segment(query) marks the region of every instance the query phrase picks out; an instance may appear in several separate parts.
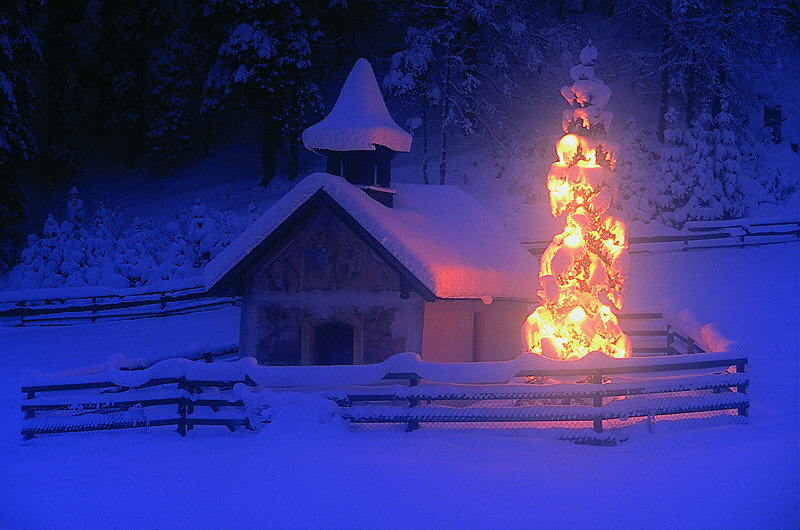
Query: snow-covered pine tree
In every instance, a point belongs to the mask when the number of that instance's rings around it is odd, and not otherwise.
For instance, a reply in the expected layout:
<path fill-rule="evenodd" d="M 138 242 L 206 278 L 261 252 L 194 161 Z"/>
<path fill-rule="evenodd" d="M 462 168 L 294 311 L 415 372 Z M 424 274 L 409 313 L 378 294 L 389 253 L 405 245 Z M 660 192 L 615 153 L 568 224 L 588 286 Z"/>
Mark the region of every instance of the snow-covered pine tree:
<path fill-rule="evenodd" d="M 720 112 L 714 118 L 714 128 L 715 150 L 714 154 L 715 164 L 714 169 L 717 179 L 721 182 L 723 195 L 721 201 L 725 218 L 741 217 L 746 211 L 742 189 L 742 182 L 744 178 L 741 163 L 741 154 L 739 150 L 739 139 L 737 134 L 734 116 L 728 111 L 728 102 L 723 100 Z"/>
<path fill-rule="evenodd" d="M 392 68 L 383 85 L 401 95 L 416 94 L 415 106 L 438 107 L 438 116 L 424 115 L 420 109 L 409 117 L 426 129 L 428 124 L 436 128 L 440 141 L 439 183 L 446 182 L 449 130 L 456 128 L 465 135 L 482 134 L 494 151 L 511 157 L 508 145 L 510 139 L 503 134 L 506 116 L 496 102 L 498 96 L 509 99 L 518 97 L 518 82 L 521 77 L 541 69 L 550 48 L 564 49 L 560 45 L 568 39 L 565 33 L 551 31 L 550 24 L 555 23 L 549 10 L 536 3 L 498 2 L 494 0 L 444 0 L 440 2 L 407 3 L 399 15 L 408 28 L 403 49 L 393 56 Z M 428 132 L 422 130 L 423 142 Z"/>
<path fill-rule="evenodd" d="M 87 243 L 87 254 L 90 268 L 86 272 L 88 285 L 100 285 L 119 288 L 130 287 L 130 282 L 117 271 L 114 262 L 114 258 L 119 242 L 120 236 L 119 215 L 116 211 L 100 205 L 95 211 L 88 228 L 89 236 Z"/>
<path fill-rule="evenodd" d="M 74 187 L 68 191 L 67 213 L 69 221 L 75 225 L 85 228 L 85 216 L 84 203 L 80 196 L 78 189 Z"/>
<path fill-rule="evenodd" d="M 185 57 L 174 13 L 175 4 L 158 0 L 142 0 L 134 3 L 124 0 L 103 0 L 99 12 L 101 23 L 101 60 L 103 65 L 98 76 L 98 112 L 101 116 L 102 128 L 109 127 L 128 135 L 130 147 L 130 164 L 145 152 L 146 133 L 154 133 L 149 137 L 151 153 L 157 156 L 174 152 L 175 148 L 184 144 L 186 129 L 181 110 L 185 96 L 188 62 Z M 170 114 L 165 121 L 160 121 L 163 114 Z M 154 146 L 162 147 L 158 152 L 152 150 Z M 169 134 L 176 134 L 179 138 L 170 138 Z"/>
<path fill-rule="evenodd" d="M 653 154 L 647 146 L 637 126 L 635 118 L 631 115 L 626 124 L 623 140 L 615 167 L 615 172 L 619 180 L 619 190 L 615 208 L 632 220 L 639 220 L 645 222 L 652 221 L 655 217 L 655 211 L 650 199 L 650 181 L 648 177 L 653 165 Z"/>
<path fill-rule="evenodd" d="M 692 191 L 689 201 L 686 206 L 688 220 L 708 220 L 723 218 L 723 209 L 720 200 L 722 196 L 722 189 L 720 181 L 716 179 L 714 171 L 714 155 L 713 120 L 707 106 L 705 105 L 684 135 L 684 142 L 687 150 L 686 161 L 686 172 L 692 184 Z"/>
<path fill-rule="evenodd" d="M 659 216 L 665 224 L 679 227 L 683 225 L 687 219 L 687 213 L 685 208 L 692 190 L 692 183 L 685 169 L 685 147 L 683 143 L 683 135 L 679 127 L 679 113 L 671 106 L 664 117 L 666 125 L 664 132 L 664 142 L 661 152 L 661 158 L 658 165 L 659 179 L 653 199 L 659 210 Z"/>
<path fill-rule="evenodd" d="M 45 18 L 41 32 L 43 39 L 44 83 L 46 90 L 46 109 L 47 125 L 43 149 L 43 158 L 45 178 L 54 181 L 69 177 L 75 170 L 78 163 L 74 133 L 78 113 L 82 106 L 81 97 L 85 89 L 78 80 L 78 68 L 81 63 L 81 43 L 80 26 L 84 22 L 88 0 L 63 0 L 43 3 Z"/>
<path fill-rule="evenodd" d="M 764 73 L 771 68 L 775 57 L 773 43 L 784 41 L 786 11 L 771 2 L 735 2 L 731 0 L 704 2 L 692 0 L 631 0 L 625 10 L 617 11 L 620 16 L 630 16 L 630 26 L 640 28 L 635 37 L 644 45 L 650 47 L 653 53 L 629 55 L 632 59 L 647 57 L 640 66 L 661 73 L 661 115 L 665 115 L 669 107 L 684 103 L 686 120 L 691 123 L 705 100 L 710 98 L 714 115 L 718 111 L 718 103 L 725 95 L 737 98 L 733 103 L 737 110 L 749 108 L 752 93 L 751 84 L 755 72 Z M 661 140 L 666 123 L 660 118 L 657 134 Z M 654 59 L 656 64 L 646 64 Z"/>
<path fill-rule="evenodd" d="M 9 278 L 13 288 L 42 288 L 66 286 L 82 286 L 90 283 L 88 273 L 93 264 L 88 251 L 89 234 L 84 218 L 83 203 L 76 188 L 69 191 L 69 200 L 67 204 L 67 218 L 59 224 L 50 214 L 45 222 L 40 235 L 29 235 L 27 246 L 21 254 L 22 261 L 11 271 Z"/>
<path fill-rule="evenodd" d="M 69 193 L 65 219 L 60 223 L 50 214 L 40 233 L 29 236 L 26 248 L 22 251 L 20 263 L 12 269 L 9 278 L 11 286 L 16 289 L 90 285 L 101 285 L 120 288 L 141 286 L 164 280 L 181 278 L 201 274 L 201 269 L 245 229 L 246 223 L 243 218 L 231 212 L 208 209 L 197 200 L 186 215 L 177 215 L 176 219 L 163 226 L 136 217 L 127 227 L 120 227 L 119 215 L 116 211 L 99 206 L 87 225 L 84 205 L 75 187 Z"/>
<path fill-rule="evenodd" d="M 303 114 L 317 105 L 319 94 L 316 85 L 310 81 L 311 55 L 311 43 L 319 37 L 318 22 L 294 0 L 224 0 L 208 2 L 202 14 L 223 26 L 224 32 L 213 63 L 208 71 L 203 90 L 202 114 L 206 116 L 220 110 L 234 98 L 241 105 L 253 104 L 260 107 L 262 118 L 262 185 L 268 184 L 275 174 L 277 167 L 277 150 L 281 140 L 282 121 L 288 121 L 290 141 L 296 141 L 297 124 L 305 122 Z"/>
<path fill-rule="evenodd" d="M 414 110 L 414 114 L 408 121 L 409 128 L 413 131 L 417 129 L 421 130 L 423 151 L 422 169 L 423 183 L 429 184 L 428 164 L 429 148 L 428 134 L 429 108 L 438 104 L 440 95 L 438 87 L 434 87 L 431 69 L 433 68 L 434 56 L 433 46 L 439 41 L 435 31 L 409 27 L 406 32 L 405 49 L 392 55 L 390 69 L 383 81 L 383 86 L 391 94 L 402 97 Z"/>
<path fill-rule="evenodd" d="M 183 30 L 175 30 L 167 37 L 161 46 L 153 50 L 150 55 L 149 75 L 152 85 L 152 89 L 148 107 L 150 118 L 147 123 L 146 140 L 146 155 L 151 158 L 173 160 L 177 158 L 190 147 L 189 136 L 189 125 L 187 117 L 187 106 L 191 82 L 189 78 L 189 65 L 191 64 L 192 52 Z"/>
<path fill-rule="evenodd" d="M 4 2 L 0 12 L 0 273 L 9 270 L 16 258 L 16 247 L 20 239 L 17 229 L 19 223 L 26 215 L 24 194 L 17 183 L 20 171 L 37 152 L 37 146 L 30 128 L 34 96 L 31 83 L 32 69 L 40 60 L 37 36 L 31 31 L 30 11 L 35 9 L 34 5 L 22 0 Z"/>

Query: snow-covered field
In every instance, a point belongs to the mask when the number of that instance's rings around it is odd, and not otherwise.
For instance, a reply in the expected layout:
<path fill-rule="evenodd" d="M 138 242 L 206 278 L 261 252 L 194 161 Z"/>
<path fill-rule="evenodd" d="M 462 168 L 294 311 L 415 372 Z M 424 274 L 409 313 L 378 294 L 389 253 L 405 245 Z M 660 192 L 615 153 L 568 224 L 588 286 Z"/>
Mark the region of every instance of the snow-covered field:
<path fill-rule="evenodd" d="M 616 447 L 578 446 L 519 431 L 350 431 L 343 425 L 270 424 L 259 434 L 200 427 L 182 439 L 171 429 L 42 436 L 22 442 L 19 382 L 23 371 L 32 368 L 50 372 L 103 362 L 113 354 L 142 357 L 225 344 L 239 334 L 236 308 L 176 317 L 57 328 L 0 329 L 0 527 L 40 528 L 329 527 L 436 527 L 797 528 L 800 523 L 798 441 L 800 244 L 745 248 L 633 255 L 626 310 L 649 309 L 667 298 L 717 326 L 747 350 L 751 365 L 751 405 L 749 423 L 741 425 L 698 424 L 671 429 L 666 422 L 656 423 L 651 435 L 644 428 Z"/>

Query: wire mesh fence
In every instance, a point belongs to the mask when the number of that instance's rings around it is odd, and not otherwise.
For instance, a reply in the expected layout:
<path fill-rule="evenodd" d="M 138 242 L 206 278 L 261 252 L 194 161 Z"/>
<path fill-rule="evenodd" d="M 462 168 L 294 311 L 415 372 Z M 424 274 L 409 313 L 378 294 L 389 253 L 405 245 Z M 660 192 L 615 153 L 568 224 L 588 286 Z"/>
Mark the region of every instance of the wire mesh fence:
<path fill-rule="evenodd" d="M 406 403 L 358 402 L 342 413 L 352 421 L 351 430 L 370 432 L 403 431 L 473 431 L 502 433 L 506 435 L 536 436 L 597 445 L 611 445 L 627 440 L 633 431 L 661 429 L 669 430 L 694 428 L 698 425 L 709 425 L 709 419 L 716 419 L 716 423 L 741 423 L 746 420 L 747 400 L 740 392 L 741 385 L 699 385 L 694 389 L 659 392 L 670 385 L 652 387 L 652 394 L 635 386 L 620 395 L 602 395 L 603 385 L 596 385 L 580 380 L 570 383 L 576 387 L 576 394 L 556 397 L 524 397 L 509 399 L 430 399 L 410 400 Z M 552 378 L 523 378 L 532 387 L 545 387 L 564 384 Z M 598 390 L 594 395 L 587 395 L 587 387 Z M 630 382 L 630 378 L 620 377 L 617 381 Z M 603 383 L 614 384 L 613 378 Z"/>

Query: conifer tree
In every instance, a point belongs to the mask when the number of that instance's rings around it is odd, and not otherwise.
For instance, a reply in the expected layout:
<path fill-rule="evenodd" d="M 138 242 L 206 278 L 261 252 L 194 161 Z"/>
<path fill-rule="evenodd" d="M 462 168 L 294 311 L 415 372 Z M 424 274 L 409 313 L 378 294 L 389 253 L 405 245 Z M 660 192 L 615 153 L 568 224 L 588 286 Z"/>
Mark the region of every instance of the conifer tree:
<path fill-rule="evenodd" d="M 640 131 L 637 126 L 635 118 L 631 115 L 626 124 L 623 140 L 615 168 L 620 184 L 616 207 L 631 220 L 651 221 L 654 216 L 654 210 L 650 198 L 650 181 L 649 176 L 653 163 L 653 154 L 646 146 Z"/>
<path fill-rule="evenodd" d="M 185 34 L 181 31 L 173 9 L 173 4 L 157 0 L 103 0 L 99 11 L 102 24 L 101 41 L 101 59 L 103 64 L 98 81 L 98 104 L 102 128 L 108 127 L 127 135 L 130 147 L 129 160 L 131 164 L 144 153 L 150 157 L 173 159 L 187 147 L 187 121 L 185 117 L 190 51 L 183 39 Z"/>
<path fill-rule="evenodd" d="M 267 185 L 277 171 L 277 150 L 284 132 L 295 142 L 299 134 L 299 124 L 307 121 L 305 113 L 319 106 L 319 90 L 311 80 L 311 43 L 319 37 L 318 22 L 292 0 L 228 0 L 209 3 L 203 13 L 204 17 L 211 17 L 224 27 L 224 33 L 204 83 L 202 113 L 206 116 L 222 109 L 233 100 L 242 105 L 257 105 L 261 112 L 262 185 Z"/>
<path fill-rule="evenodd" d="M 654 200 L 660 210 L 660 215 L 663 221 L 674 226 L 681 226 L 686 220 L 683 208 L 688 202 L 691 191 L 691 184 L 685 170 L 685 148 L 683 144 L 683 134 L 679 128 L 679 113 L 671 106 L 664 118 L 666 125 L 664 132 L 664 144 L 661 151 L 661 159 L 658 165 L 658 169 L 660 177 Z"/>
<path fill-rule="evenodd" d="M 31 80 L 33 67 L 41 60 L 37 37 L 32 33 L 30 18 L 33 7 L 27 1 L 5 2 L 0 7 L 0 272 L 8 271 L 15 259 L 15 247 L 19 243 L 18 224 L 26 215 L 24 194 L 18 185 L 19 174 L 29 160 L 38 152 L 36 142 L 30 128 L 34 98 Z"/>
<path fill-rule="evenodd" d="M 45 20 L 42 31 L 43 42 L 44 86 L 46 90 L 46 110 L 47 126 L 43 144 L 44 170 L 47 178 L 50 182 L 71 176 L 78 164 L 74 131 L 77 127 L 79 112 L 82 108 L 81 96 L 85 89 L 78 78 L 78 68 L 81 52 L 80 48 L 81 42 L 80 27 L 86 16 L 87 0 L 64 0 L 44 3 Z"/>
<path fill-rule="evenodd" d="M 187 43 L 185 31 L 177 30 L 167 36 L 162 45 L 150 54 L 149 76 L 152 88 L 148 106 L 149 112 L 146 135 L 146 149 L 148 157 L 161 159 L 174 160 L 190 148 L 187 109 L 189 93 L 192 84 L 189 78 L 189 64 L 193 57 L 192 49 Z"/>
<path fill-rule="evenodd" d="M 692 191 L 690 199 L 687 205 L 687 220 L 709 220 L 723 217 L 723 212 L 720 200 L 722 196 L 722 188 L 714 173 L 714 142 L 712 129 L 713 121 L 707 107 L 703 107 L 701 111 L 686 132 L 684 137 L 687 150 L 686 163 L 686 172 L 692 184 Z"/>
<path fill-rule="evenodd" d="M 725 218 L 741 217 L 745 212 L 744 195 L 742 189 L 742 182 L 743 178 L 741 162 L 741 154 L 739 148 L 739 139 L 735 129 L 736 125 L 733 115 L 728 111 L 728 101 L 723 101 L 720 112 L 714 117 L 715 161 L 714 171 L 717 178 L 721 182 L 723 195 L 721 199 Z"/>

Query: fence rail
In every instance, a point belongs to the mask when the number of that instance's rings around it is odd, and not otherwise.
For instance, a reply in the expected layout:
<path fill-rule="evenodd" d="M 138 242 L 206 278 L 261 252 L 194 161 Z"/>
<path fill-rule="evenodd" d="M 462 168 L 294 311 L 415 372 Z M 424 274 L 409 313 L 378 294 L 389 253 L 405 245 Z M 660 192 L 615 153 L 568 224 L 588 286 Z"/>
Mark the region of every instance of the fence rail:
<path fill-rule="evenodd" d="M 13 299 L 13 291 L 0 298 L 0 323 L 6 326 L 47 325 L 66 325 L 104 320 L 134 319 L 158 316 L 171 316 L 201 311 L 212 310 L 239 304 L 239 297 L 209 297 L 201 281 L 190 283 L 179 281 L 172 285 L 166 284 L 160 289 L 148 289 L 112 290 L 103 288 L 89 289 L 45 289 L 25 292 L 27 296 Z"/>
<path fill-rule="evenodd" d="M 630 253 L 685 251 L 718 248 L 740 248 L 751 246 L 793 242 L 800 241 L 800 220 L 750 221 L 741 219 L 719 222 L 691 222 L 686 224 L 681 233 L 669 235 L 630 237 L 628 241 Z M 534 240 L 521 242 L 533 255 L 541 255 L 551 241 Z"/>
<path fill-rule="evenodd" d="M 140 372 L 107 371 L 87 376 L 46 379 L 21 387 L 24 398 L 21 408 L 25 415 L 21 433 L 27 439 L 41 434 L 174 425 L 182 436 L 197 425 L 225 426 L 232 431 L 239 427 L 259 430 L 279 401 L 274 398 L 283 390 L 302 392 L 336 405 L 339 415 L 352 424 L 400 424 L 410 431 L 430 424 L 471 426 L 490 423 L 503 428 L 514 425 L 577 430 L 564 438 L 582 443 L 608 444 L 611 438 L 603 431 L 643 419 L 648 422 L 663 416 L 684 419 L 719 414 L 747 416 L 749 407 L 747 357 L 721 353 L 687 354 L 650 358 L 612 359 L 596 352 L 576 361 L 555 361 L 528 354 L 511 361 L 496 363 L 426 363 L 413 354 L 399 354 L 378 365 L 350 366 L 258 366 L 251 360 L 212 364 L 198 361 L 162 362 Z M 393 382 L 406 379 L 407 387 Z"/>

